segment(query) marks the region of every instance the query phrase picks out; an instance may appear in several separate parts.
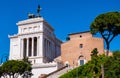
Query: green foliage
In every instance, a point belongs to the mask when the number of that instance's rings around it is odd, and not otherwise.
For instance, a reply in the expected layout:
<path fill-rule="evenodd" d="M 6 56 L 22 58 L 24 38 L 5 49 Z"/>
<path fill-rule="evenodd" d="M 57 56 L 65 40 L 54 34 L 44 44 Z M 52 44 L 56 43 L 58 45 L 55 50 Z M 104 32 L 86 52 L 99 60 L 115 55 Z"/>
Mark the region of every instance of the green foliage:
<path fill-rule="evenodd" d="M 114 53 L 113 51 L 113 56 L 109 56 L 107 57 L 104 55 L 100 55 L 95 58 L 94 58 L 86 64 L 77 68 L 74 69 L 69 72 L 64 74 L 65 75 L 63 75 L 58 78 L 77 78 L 75 77 L 80 78 L 101 78 L 102 73 L 101 72 L 101 65 L 104 65 L 105 76 L 103 77 L 108 78 L 120 78 L 120 51 L 115 51 Z"/>
<path fill-rule="evenodd" d="M 97 47 L 96 49 L 95 47 L 91 53 L 92 60 L 93 58 L 99 56 L 97 55 L 98 53 Z"/>
<path fill-rule="evenodd" d="M 120 31 L 118 31 L 120 28 L 120 12 L 107 12 L 109 13 L 101 14 L 95 18 L 94 23 L 93 21 L 90 27 L 92 33 L 94 34 L 98 32 L 104 33 L 106 31 L 110 32 L 111 34 L 118 35 L 120 32 Z M 119 32 L 116 32 L 117 31 Z"/>
<path fill-rule="evenodd" d="M 2 76 L 2 72 L 1 67 L 0 65 L 0 78 Z"/>
<path fill-rule="evenodd" d="M 31 64 L 29 60 L 28 61 L 28 57 L 24 57 L 23 60 L 25 62 Z"/>
<path fill-rule="evenodd" d="M 105 78 L 120 78 L 120 51 L 115 51 L 113 54 L 113 56 L 109 57 L 109 60 L 108 58 L 105 64 Z"/>
<path fill-rule="evenodd" d="M 101 14 L 95 18 L 95 19 L 92 23 L 90 27 L 90 30 L 92 34 L 100 33 L 103 38 L 105 41 L 107 46 L 106 47 L 107 51 L 107 55 L 108 55 L 110 46 L 110 42 L 118 35 L 120 34 L 120 12 L 107 12 L 109 13 Z"/>
<path fill-rule="evenodd" d="M 11 60 L 9 61 L 8 61 L 4 63 L 3 64 L 1 67 L 2 72 L 5 74 L 9 75 L 9 76 L 13 75 L 14 76 L 16 74 L 21 75 L 26 71 L 31 71 L 31 65 L 29 63 L 22 61 L 15 60 Z"/>
<path fill-rule="evenodd" d="M 68 37 L 67 36 L 66 41 L 69 41 L 70 39 L 70 37 Z"/>
<path fill-rule="evenodd" d="M 80 71 L 83 71 L 83 67 L 85 66 L 80 66 L 82 67 L 78 67 L 73 70 L 68 72 L 69 73 L 66 73 L 63 75 L 58 78 L 74 78 L 78 76 L 78 75 L 83 73 Z M 83 78 L 83 76 L 80 76 L 80 78 Z"/>
<path fill-rule="evenodd" d="M 88 63 L 84 65 L 74 69 L 71 71 L 59 77 L 60 78 L 77 78 L 75 77 L 82 78 L 100 78 L 101 76 L 101 64 L 104 64 L 107 58 L 107 57 L 104 56 L 106 55 L 99 55 L 98 57 L 97 53 L 98 55 L 98 51 L 96 47 L 94 50 L 93 48 L 93 51 L 91 53 L 92 60 L 90 61 L 88 61 Z"/>
<path fill-rule="evenodd" d="M 101 76 L 101 64 L 103 60 L 103 58 L 108 58 L 104 56 L 106 55 L 101 55 L 93 59 L 86 64 L 77 68 L 76 68 L 69 72 L 59 77 L 60 78 L 77 78 L 75 77 L 82 78 L 93 78 L 91 77 L 96 78 L 100 78 Z"/>

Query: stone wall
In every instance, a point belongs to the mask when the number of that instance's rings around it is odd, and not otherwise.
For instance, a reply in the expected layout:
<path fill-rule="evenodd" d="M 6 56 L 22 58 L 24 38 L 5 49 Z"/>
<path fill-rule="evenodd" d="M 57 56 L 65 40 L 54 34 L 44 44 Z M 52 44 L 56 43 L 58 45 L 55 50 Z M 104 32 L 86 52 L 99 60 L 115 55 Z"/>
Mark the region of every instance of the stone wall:
<path fill-rule="evenodd" d="M 82 56 L 82 59 L 86 62 L 90 60 L 91 58 L 90 53 L 91 55 L 91 51 L 95 48 L 97 48 L 99 52 L 99 54 L 103 54 L 104 52 L 104 47 L 103 40 L 102 38 L 98 38 L 92 37 L 93 36 L 89 33 L 91 32 L 85 32 L 83 33 L 70 34 L 69 36 L 70 40 L 66 42 L 64 42 L 61 46 L 61 55 L 62 61 L 65 65 L 67 63 L 71 66 L 77 66 L 79 65 L 79 61 Z"/>

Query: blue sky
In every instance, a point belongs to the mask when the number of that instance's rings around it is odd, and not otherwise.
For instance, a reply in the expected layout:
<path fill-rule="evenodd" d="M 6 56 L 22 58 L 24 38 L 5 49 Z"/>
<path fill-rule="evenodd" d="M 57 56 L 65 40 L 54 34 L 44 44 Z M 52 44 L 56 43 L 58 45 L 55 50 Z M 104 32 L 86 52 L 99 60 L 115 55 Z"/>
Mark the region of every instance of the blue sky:
<path fill-rule="evenodd" d="M 23 20 L 27 19 L 27 13 L 30 12 L 35 14 L 38 4 L 40 4 L 42 8 L 41 14 L 48 23 L 55 29 L 55 33 L 57 37 L 63 41 L 64 41 L 69 33 L 73 33 L 77 32 L 88 31 L 91 23 L 94 19 L 97 16 L 102 13 L 104 13 L 114 11 L 120 11 L 120 0 L 1 0 L 0 3 L 0 37 L 0 56 L 4 54 L 8 54 L 9 52 L 9 48 L 10 44 L 8 36 L 9 35 L 17 34 L 18 29 L 16 25 L 17 22 Z M 111 46 L 111 50 L 116 50 L 120 49 L 120 40 L 119 42 L 120 36 L 118 36 L 112 41 Z"/>

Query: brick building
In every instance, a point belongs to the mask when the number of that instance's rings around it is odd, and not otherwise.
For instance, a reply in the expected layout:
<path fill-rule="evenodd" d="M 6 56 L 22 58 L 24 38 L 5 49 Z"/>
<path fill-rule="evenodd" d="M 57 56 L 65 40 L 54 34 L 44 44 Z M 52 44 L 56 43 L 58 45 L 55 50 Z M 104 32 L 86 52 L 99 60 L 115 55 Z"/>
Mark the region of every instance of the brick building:
<path fill-rule="evenodd" d="M 85 64 L 85 63 L 91 59 L 91 51 L 95 48 L 97 48 L 99 52 L 99 54 L 103 54 L 104 52 L 104 46 L 103 39 L 101 38 L 97 38 L 92 36 L 92 34 L 88 31 L 84 31 L 86 32 L 75 33 L 69 34 L 69 39 L 68 41 L 61 44 L 61 60 L 65 65 L 67 64 L 71 66 L 76 66 Z"/>

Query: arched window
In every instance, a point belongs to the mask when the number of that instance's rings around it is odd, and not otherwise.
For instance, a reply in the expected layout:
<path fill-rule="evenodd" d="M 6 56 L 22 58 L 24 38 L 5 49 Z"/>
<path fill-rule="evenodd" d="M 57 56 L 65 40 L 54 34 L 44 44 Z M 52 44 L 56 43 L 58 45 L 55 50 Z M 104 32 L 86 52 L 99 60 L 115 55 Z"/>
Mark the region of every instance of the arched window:
<path fill-rule="evenodd" d="M 69 62 L 67 60 L 65 63 L 65 66 L 69 67 Z"/>
<path fill-rule="evenodd" d="M 78 59 L 78 64 L 81 66 L 85 64 L 86 62 L 85 57 L 82 55 L 80 55 Z"/>

